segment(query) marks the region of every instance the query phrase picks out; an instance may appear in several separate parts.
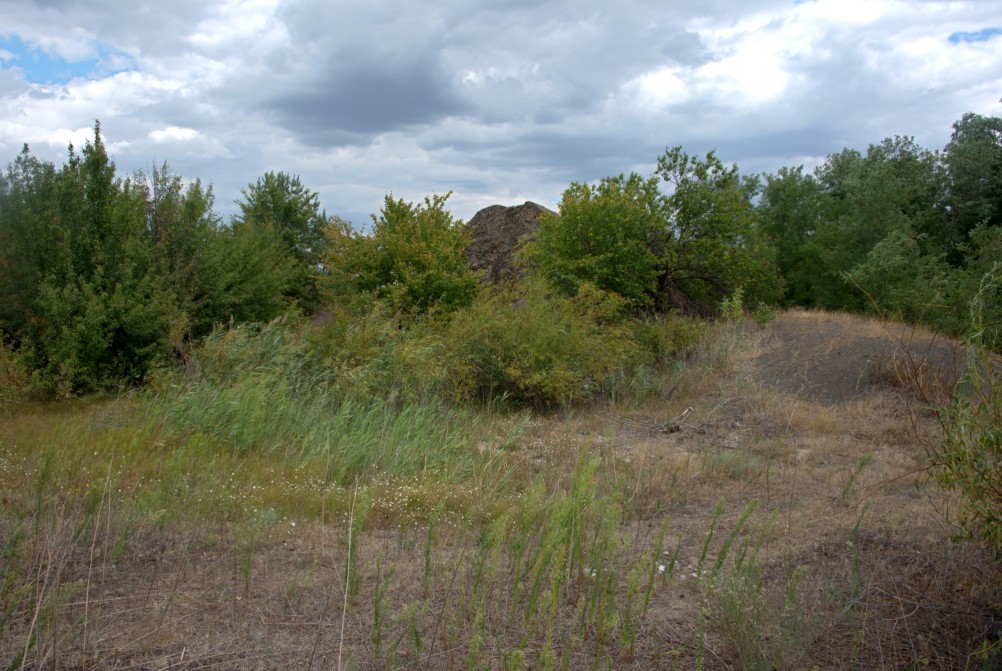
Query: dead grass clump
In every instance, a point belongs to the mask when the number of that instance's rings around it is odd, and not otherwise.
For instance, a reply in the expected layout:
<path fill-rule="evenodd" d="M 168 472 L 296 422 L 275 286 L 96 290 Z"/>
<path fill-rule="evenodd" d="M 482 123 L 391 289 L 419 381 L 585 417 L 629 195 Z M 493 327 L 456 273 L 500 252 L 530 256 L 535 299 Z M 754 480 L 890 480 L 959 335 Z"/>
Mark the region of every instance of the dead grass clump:
<path fill-rule="evenodd" d="M 910 539 L 897 540 L 885 534 L 868 531 L 859 526 L 846 538 L 818 548 L 825 561 L 817 566 L 819 580 L 834 588 L 843 606 L 830 615 L 815 658 L 822 668 L 919 668 L 956 669 L 997 668 L 1002 661 L 997 645 L 1001 623 L 998 605 L 1001 595 L 997 569 L 982 550 L 971 546 L 923 542 Z"/>
<path fill-rule="evenodd" d="M 961 376 L 963 367 L 957 349 L 946 350 L 946 346 L 941 346 L 934 349 L 931 341 L 923 350 L 916 351 L 907 343 L 901 343 L 897 349 L 892 352 L 880 354 L 873 359 L 869 371 L 869 380 L 877 385 L 904 390 L 926 407 L 939 407 L 949 402 L 957 382 Z"/>

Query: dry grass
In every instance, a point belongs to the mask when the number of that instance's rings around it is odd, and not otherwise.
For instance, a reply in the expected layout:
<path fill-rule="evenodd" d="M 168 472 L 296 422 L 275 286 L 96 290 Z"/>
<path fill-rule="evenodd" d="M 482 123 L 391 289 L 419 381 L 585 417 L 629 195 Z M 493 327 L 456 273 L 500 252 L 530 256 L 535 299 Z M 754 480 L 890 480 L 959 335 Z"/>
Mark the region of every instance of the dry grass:
<path fill-rule="evenodd" d="M 0 662 L 13 668 L 422 668 L 641 668 L 645 669 L 982 668 L 976 651 L 998 639 L 1001 596 L 999 566 L 977 547 L 952 542 L 955 530 L 943 513 L 952 503 L 925 475 L 926 444 L 939 438 L 935 420 L 896 389 L 877 386 L 841 403 L 826 404 L 762 381 L 761 366 L 780 344 L 770 327 L 705 348 L 669 381 L 664 397 L 641 407 L 599 408 L 554 416 L 498 415 L 483 419 L 460 480 L 436 471 L 368 478 L 355 489 L 325 482 L 323 465 L 235 454 L 217 446 L 174 442 L 138 421 L 130 403 L 21 407 L 0 426 L 0 530 L 4 548 L 0 598 Z M 882 324 L 845 316 L 795 312 L 782 318 L 876 334 Z M 680 430 L 666 434 L 650 428 L 690 407 Z M 585 561 L 546 560 L 550 547 L 575 556 L 578 538 Z M 618 511 L 614 530 L 603 526 L 603 511 Z"/>

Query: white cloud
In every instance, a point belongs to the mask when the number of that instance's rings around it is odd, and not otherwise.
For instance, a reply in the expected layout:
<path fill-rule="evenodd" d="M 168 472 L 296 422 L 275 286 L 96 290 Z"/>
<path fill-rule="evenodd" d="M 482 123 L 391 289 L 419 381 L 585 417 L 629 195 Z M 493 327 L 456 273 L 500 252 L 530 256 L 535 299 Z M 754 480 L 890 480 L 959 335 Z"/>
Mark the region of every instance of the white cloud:
<path fill-rule="evenodd" d="M 113 75 L 95 74 L 60 86 L 27 84 L 13 72 L 12 54 L 0 54 L 0 151 L 11 161 L 26 140 L 43 157 L 62 162 L 68 140 L 78 145 L 91 137 L 94 120 L 99 118 L 119 169 L 126 172 L 165 160 L 178 172 L 214 183 L 221 213 L 232 212 L 242 188 L 270 169 L 298 173 L 327 209 L 363 224 L 387 191 L 409 199 L 455 190 L 450 203 L 458 217 L 468 218 L 486 204 L 534 199 L 550 205 L 568 183 L 650 166 L 666 145 L 683 144 L 693 153 L 717 147 L 720 157 L 752 171 L 814 161 L 848 144 L 859 148 L 893 134 L 913 135 L 932 149 L 946 144 L 951 123 L 967 111 L 1002 114 L 1002 37 L 954 44 L 947 39 L 954 33 L 974 33 L 998 24 L 994 3 L 872 0 L 750 0 L 744 3 L 559 0 L 524 2 L 271 0 L 70 3 L 58 14 L 18 0 L 0 0 L 6 32 L 66 58 L 102 58 Z"/>
<path fill-rule="evenodd" d="M 170 126 L 169 127 L 149 132 L 149 138 L 156 142 L 179 141 L 187 141 L 198 138 L 200 134 L 195 129 Z"/>

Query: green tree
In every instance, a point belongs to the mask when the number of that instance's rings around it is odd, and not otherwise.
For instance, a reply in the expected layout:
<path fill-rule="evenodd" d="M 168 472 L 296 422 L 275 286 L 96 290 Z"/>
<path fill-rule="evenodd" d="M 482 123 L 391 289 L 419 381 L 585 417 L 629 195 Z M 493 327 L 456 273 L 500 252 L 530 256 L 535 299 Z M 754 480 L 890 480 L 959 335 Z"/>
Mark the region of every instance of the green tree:
<path fill-rule="evenodd" d="M 725 167 L 711 151 L 705 158 L 691 157 L 676 146 L 659 158 L 657 174 L 648 179 L 635 175 L 604 178 L 595 186 L 572 184 L 563 194 L 559 216 L 543 216 L 539 233 L 523 252 L 553 285 L 572 296 L 584 282 L 620 295 L 635 308 L 649 306 L 709 312 L 741 286 L 750 299 L 774 302 L 780 295 L 780 282 L 775 271 L 771 247 L 760 233 L 751 200 L 758 187 L 756 180 L 742 180 L 735 166 Z"/>
<path fill-rule="evenodd" d="M 864 260 L 845 273 L 845 277 L 851 284 L 864 290 L 868 299 L 881 311 L 911 322 L 923 322 L 953 331 L 947 303 L 950 290 L 947 267 L 940 258 L 924 253 L 921 236 L 908 228 L 894 229 L 870 250 Z"/>
<path fill-rule="evenodd" d="M 805 174 L 801 166 L 796 168 L 783 167 L 774 175 L 764 175 L 765 183 L 757 208 L 763 233 L 768 237 L 776 251 L 776 262 L 785 286 L 784 301 L 785 305 L 816 306 L 822 251 L 817 244 L 816 235 L 823 222 L 825 195 L 819 182 L 810 174 Z"/>
<path fill-rule="evenodd" d="M 628 176 L 608 177 L 593 186 L 575 183 L 564 191 L 559 207 L 560 215 L 545 213 L 540 219 L 540 228 L 534 240 L 526 246 L 523 255 L 538 267 L 551 284 L 570 296 L 576 295 L 582 283 L 590 283 L 605 291 L 615 292 L 636 307 L 647 305 L 652 301 L 658 277 L 658 260 L 649 244 L 662 225 L 657 180 L 632 173 Z"/>
<path fill-rule="evenodd" d="M 324 259 L 330 275 L 324 282 L 333 300 L 340 301 L 365 293 L 389 302 L 395 309 L 409 313 L 420 313 L 435 309 L 452 310 L 470 305 L 477 291 L 478 280 L 465 259 L 464 252 L 469 243 L 469 235 L 460 221 L 455 220 L 444 207 L 450 194 L 425 198 L 424 204 L 412 204 L 386 195 L 379 217 L 374 215 L 371 235 L 361 235 L 340 219 L 333 219 L 328 229 L 330 248 Z"/>
<path fill-rule="evenodd" d="M 220 322 L 266 322 L 287 312 L 293 306 L 292 289 L 301 277 L 301 267 L 282 245 L 275 243 L 278 233 L 270 223 L 244 223 L 235 220 L 230 227 L 220 228 L 210 239 L 199 266 L 208 272 L 200 278 L 201 291 L 197 299 L 201 302 L 202 327 Z"/>
<path fill-rule="evenodd" d="M 298 176 L 281 173 L 269 172 L 242 191 L 243 199 L 237 203 L 241 211 L 235 219 L 235 224 L 260 226 L 274 232 L 288 254 L 294 258 L 297 271 L 293 283 L 289 286 L 290 296 L 298 300 L 307 311 L 312 311 L 318 306 L 317 279 L 326 241 L 324 232 L 329 218 L 320 208 L 318 194 L 306 188 Z"/>
<path fill-rule="evenodd" d="M 678 146 L 667 150 L 658 160 L 657 175 L 666 186 L 662 209 L 662 226 L 651 242 L 652 250 L 659 260 L 658 295 L 662 302 L 686 305 L 702 310 L 718 305 L 721 299 L 732 294 L 736 288 L 743 287 L 746 298 L 753 302 L 774 303 L 782 293 L 781 282 L 775 269 L 773 250 L 761 234 L 747 184 L 741 180 L 736 166 L 726 167 L 711 150 L 704 159 L 689 155 Z"/>
<path fill-rule="evenodd" d="M 213 311 L 209 293 L 218 283 L 218 263 L 222 260 L 214 257 L 210 252 L 220 244 L 218 238 L 223 237 L 219 217 L 213 212 L 214 198 L 212 187 L 203 187 L 201 180 L 196 179 L 185 186 L 180 175 L 172 174 L 165 162 L 148 175 L 138 174 L 135 181 L 145 203 L 146 230 L 154 249 L 155 272 L 172 290 L 183 320 L 180 327 L 185 333 L 175 333 L 175 338 L 183 335 L 204 336 L 210 332 L 214 322 L 226 319 L 231 315 Z"/>
<path fill-rule="evenodd" d="M 966 240 L 967 235 L 978 226 L 999 226 L 1002 222 L 1002 117 L 986 117 L 969 112 L 955 123 L 951 139 L 944 152 L 944 160 L 948 174 L 949 240 L 952 261 L 958 261 L 956 251 Z"/>
<path fill-rule="evenodd" d="M 55 166 L 49 162 L 43 162 L 31 155 L 28 146 L 24 145 L 21 153 L 5 172 L 0 170 L 0 332 L 17 346 L 36 313 L 41 282 L 55 268 L 67 265 L 69 260 L 59 257 L 64 250 L 60 243 L 61 234 L 59 212 L 59 179 Z"/>
<path fill-rule="evenodd" d="M 95 124 L 94 140 L 86 144 L 80 157 L 70 148 L 69 159 L 56 176 L 56 207 L 49 210 L 56 233 L 52 237 L 50 264 L 39 284 L 29 327 L 25 329 L 22 353 L 33 373 L 39 388 L 66 394 L 140 382 L 149 368 L 169 353 L 171 324 L 178 318 L 174 297 L 155 272 L 153 249 L 146 231 L 144 191 L 131 181 L 116 179 L 114 166 L 105 149 L 99 124 Z"/>
<path fill-rule="evenodd" d="M 909 238 L 921 246 L 920 254 L 943 254 L 943 180 L 937 156 L 917 145 L 912 138 L 894 137 L 869 147 L 865 156 L 854 150 L 847 149 L 830 157 L 815 173 L 825 193 L 825 211 L 815 237 L 818 253 L 816 300 L 819 306 L 831 309 L 867 310 L 872 307 L 865 293 L 843 278 L 845 274 L 864 261 L 875 247 L 893 232 L 899 240 Z"/>

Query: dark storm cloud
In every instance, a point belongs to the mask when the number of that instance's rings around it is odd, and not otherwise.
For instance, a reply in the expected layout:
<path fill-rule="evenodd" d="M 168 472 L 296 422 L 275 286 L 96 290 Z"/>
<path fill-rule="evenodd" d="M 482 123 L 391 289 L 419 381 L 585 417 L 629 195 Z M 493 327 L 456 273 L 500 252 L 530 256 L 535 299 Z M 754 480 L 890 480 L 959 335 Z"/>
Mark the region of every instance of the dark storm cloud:
<path fill-rule="evenodd" d="M 419 61 L 398 64 L 353 62 L 350 67 L 337 67 L 316 80 L 300 82 L 296 87 L 266 101 L 265 108 L 275 113 L 277 121 L 309 145 L 338 145 L 353 137 L 370 135 L 418 125 L 433 123 L 447 116 L 462 114 L 467 108 L 452 91 L 452 83 L 436 64 Z"/>

